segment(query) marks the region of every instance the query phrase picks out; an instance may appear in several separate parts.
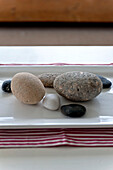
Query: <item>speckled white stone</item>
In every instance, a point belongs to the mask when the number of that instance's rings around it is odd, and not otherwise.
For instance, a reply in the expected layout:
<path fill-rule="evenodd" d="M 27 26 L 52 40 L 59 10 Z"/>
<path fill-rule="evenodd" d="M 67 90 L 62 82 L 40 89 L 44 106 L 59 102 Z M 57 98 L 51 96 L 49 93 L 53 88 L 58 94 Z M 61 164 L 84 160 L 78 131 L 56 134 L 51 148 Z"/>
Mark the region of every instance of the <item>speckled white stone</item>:
<path fill-rule="evenodd" d="M 51 110 L 58 110 L 60 105 L 60 99 L 58 95 L 56 94 L 46 94 L 46 95 L 43 100 L 42 103 L 45 108 Z"/>
<path fill-rule="evenodd" d="M 72 71 L 74 72 L 70 72 L 64 73 L 60 75 L 55 78 L 53 86 L 57 93 L 66 98 L 69 100 L 74 101 L 87 101 L 92 99 L 100 94 L 103 88 L 102 88 L 103 86 L 101 81 L 96 75 L 92 73 L 86 72 Z"/>

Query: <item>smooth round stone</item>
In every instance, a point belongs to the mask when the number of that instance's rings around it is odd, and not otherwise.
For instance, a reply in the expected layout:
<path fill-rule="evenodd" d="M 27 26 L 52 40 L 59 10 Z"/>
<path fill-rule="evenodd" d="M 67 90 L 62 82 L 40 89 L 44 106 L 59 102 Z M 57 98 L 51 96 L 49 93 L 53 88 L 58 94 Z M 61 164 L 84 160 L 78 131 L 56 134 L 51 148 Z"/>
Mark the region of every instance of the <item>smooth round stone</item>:
<path fill-rule="evenodd" d="M 54 81 L 54 89 L 55 89 L 57 93 L 66 98 L 69 100 L 74 101 L 87 101 L 92 99 L 100 94 L 102 90 L 103 86 L 101 80 L 94 74 L 87 72 L 68 72 L 63 74 L 62 74 L 57 77 L 56 78 Z"/>
<path fill-rule="evenodd" d="M 83 106 L 78 104 L 68 104 L 70 105 L 65 105 L 61 106 L 61 112 L 65 115 L 71 117 L 76 117 L 74 118 L 78 117 L 81 117 L 85 114 L 86 110 L 87 109 Z"/>
<path fill-rule="evenodd" d="M 25 104 L 36 104 L 41 101 L 45 94 L 45 89 L 41 81 L 34 75 L 30 73 L 24 72 L 20 72 L 22 73 L 17 73 L 12 79 L 11 85 L 11 89 L 13 94 L 17 99 Z"/>
<path fill-rule="evenodd" d="M 2 85 L 2 89 L 4 92 L 11 93 L 11 80 L 7 80 L 5 81 L 4 81 Z"/>
<path fill-rule="evenodd" d="M 42 103 L 45 108 L 51 110 L 58 110 L 60 105 L 60 100 L 58 95 L 54 94 L 46 94 L 46 95 L 43 100 Z"/>
<path fill-rule="evenodd" d="M 110 88 L 112 84 L 111 81 L 110 81 L 106 78 L 102 76 L 98 75 L 97 75 L 101 80 L 103 84 L 103 88 L 105 89 L 106 88 Z"/>

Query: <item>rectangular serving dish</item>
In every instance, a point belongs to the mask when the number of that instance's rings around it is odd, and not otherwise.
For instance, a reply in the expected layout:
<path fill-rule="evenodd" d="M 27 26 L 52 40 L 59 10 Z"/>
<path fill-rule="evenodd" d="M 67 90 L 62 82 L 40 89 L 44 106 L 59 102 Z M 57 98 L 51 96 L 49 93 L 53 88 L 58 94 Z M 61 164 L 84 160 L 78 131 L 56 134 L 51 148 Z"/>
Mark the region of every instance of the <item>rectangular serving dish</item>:
<path fill-rule="evenodd" d="M 45 65 L 47 66 L 41 66 L 1 66 L 0 69 L 0 128 L 55 128 L 82 128 L 87 127 L 85 128 L 102 127 L 113 127 L 113 86 L 109 89 L 103 90 L 101 94 L 94 99 L 90 101 L 86 102 L 77 102 L 75 103 L 81 104 L 85 106 L 87 110 L 86 114 L 83 117 L 79 118 L 70 118 L 65 116 L 61 113 L 60 109 L 57 111 L 51 111 L 46 109 L 42 106 L 41 101 L 39 104 L 35 105 L 27 105 L 23 104 L 20 102 L 11 94 L 4 93 L 1 89 L 1 86 L 4 80 L 11 79 L 16 73 L 21 72 L 29 72 L 35 74 L 33 75 L 38 75 L 47 72 L 56 73 L 54 72 L 62 73 L 70 71 L 85 71 L 90 72 L 101 75 L 109 79 L 113 82 L 113 66 L 102 65 L 100 66 L 95 66 L 85 65 L 81 66 L 77 65 L 73 65 L 67 66 L 68 65 L 61 66 L 57 66 L 51 65 L 53 66 Z M 61 105 L 65 104 L 74 103 L 60 96 Z M 49 93 L 57 93 L 51 88 L 46 88 L 46 92 Z"/>

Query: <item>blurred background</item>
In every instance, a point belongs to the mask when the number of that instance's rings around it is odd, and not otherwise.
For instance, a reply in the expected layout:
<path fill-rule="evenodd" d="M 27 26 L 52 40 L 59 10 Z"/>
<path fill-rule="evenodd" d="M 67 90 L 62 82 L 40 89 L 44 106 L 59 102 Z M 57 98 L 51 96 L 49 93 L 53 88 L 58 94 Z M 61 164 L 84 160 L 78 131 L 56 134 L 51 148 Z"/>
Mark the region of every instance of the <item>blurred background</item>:
<path fill-rule="evenodd" d="M 0 46 L 9 45 L 9 46 L 16 45 L 29 45 L 33 46 L 42 45 L 113 45 L 113 0 L 100 0 L 102 1 L 94 0 L 36 0 L 9 0 L 11 1 L 4 0 L 0 0 Z"/>

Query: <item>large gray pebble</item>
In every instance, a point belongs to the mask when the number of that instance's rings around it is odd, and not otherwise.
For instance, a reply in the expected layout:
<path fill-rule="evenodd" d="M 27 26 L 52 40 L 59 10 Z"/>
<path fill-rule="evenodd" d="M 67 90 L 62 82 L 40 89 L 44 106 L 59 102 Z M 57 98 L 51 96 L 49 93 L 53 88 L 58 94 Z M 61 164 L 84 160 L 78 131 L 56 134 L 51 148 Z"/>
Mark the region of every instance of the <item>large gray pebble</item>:
<path fill-rule="evenodd" d="M 56 78 L 54 81 L 54 88 L 58 94 L 59 94 L 72 101 L 87 101 L 92 99 L 101 93 L 102 89 L 102 83 L 100 79 L 94 74 L 87 72 L 68 72 L 63 74 L 62 74 L 57 77 Z"/>

